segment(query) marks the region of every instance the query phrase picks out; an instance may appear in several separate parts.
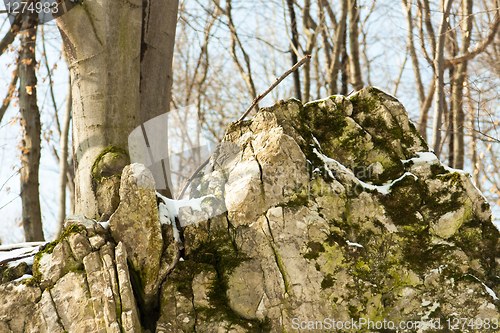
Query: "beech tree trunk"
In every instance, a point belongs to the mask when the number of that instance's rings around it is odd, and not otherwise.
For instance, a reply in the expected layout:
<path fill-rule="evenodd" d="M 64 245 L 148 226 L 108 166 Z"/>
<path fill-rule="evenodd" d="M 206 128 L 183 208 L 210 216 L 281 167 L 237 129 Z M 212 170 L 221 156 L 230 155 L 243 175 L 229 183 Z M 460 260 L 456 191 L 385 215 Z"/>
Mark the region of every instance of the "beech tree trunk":
<path fill-rule="evenodd" d="M 19 86 L 19 104 L 21 115 L 21 126 L 23 129 L 23 136 L 21 144 L 21 167 L 20 171 L 21 181 L 22 223 L 26 241 L 44 241 L 42 226 L 41 213 L 39 195 L 39 167 L 41 148 L 41 126 L 39 110 L 37 104 L 37 80 L 35 71 L 36 65 L 35 49 L 36 45 L 37 19 L 37 15 L 24 15 L 22 24 L 21 39 L 18 68 L 20 85 Z"/>
<path fill-rule="evenodd" d="M 136 0 L 125 2 L 88 0 L 76 6 L 57 20 L 68 59 L 71 75 L 73 103 L 73 151 L 75 163 L 75 213 L 94 218 L 106 219 L 118 206 L 119 176 L 124 166 L 129 163 L 128 148 L 128 137 L 132 130 L 146 121 L 169 111 L 172 80 L 172 63 L 178 0 Z"/>

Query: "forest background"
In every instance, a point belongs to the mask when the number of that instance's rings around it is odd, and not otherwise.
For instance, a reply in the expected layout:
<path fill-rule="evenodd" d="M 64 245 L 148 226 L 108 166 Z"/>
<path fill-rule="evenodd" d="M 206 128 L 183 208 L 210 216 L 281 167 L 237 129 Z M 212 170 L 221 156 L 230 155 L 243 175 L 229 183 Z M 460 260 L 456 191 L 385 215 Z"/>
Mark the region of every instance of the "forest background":
<path fill-rule="evenodd" d="M 260 107 L 273 104 L 277 100 L 293 97 L 306 101 L 327 97 L 332 94 L 349 94 L 364 86 L 373 85 L 397 97 L 406 107 L 413 122 L 440 158 L 452 167 L 469 172 L 492 206 L 496 225 L 500 226 L 500 185 L 499 136 L 497 130 L 499 124 L 500 66 L 500 0 L 342 0 L 338 1 L 320 0 L 180 0 L 174 59 L 174 78 L 171 110 L 194 110 L 208 139 L 215 144 L 221 138 L 227 125 L 238 118 L 256 96 L 267 88 L 277 77 L 305 55 L 311 54 L 311 61 L 277 87 L 260 103 Z M 23 100 L 20 73 L 17 69 L 23 34 L 12 31 L 6 14 L 0 17 L 0 158 L 0 243 L 5 244 L 24 241 L 22 204 L 39 200 L 42 224 L 46 241 L 53 239 L 64 214 L 71 214 L 73 182 L 71 151 L 71 128 L 66 134 L 64 123 L 70 111 L 69 74 L 63 51 L 61 38 L 54 20 L 39 26 L 34 36 L 36 44 L 35 60 L 29 64 L 36 76 L 36 108 L 29 112 L 39 112 L 41 124 L 38 134 L 42 148 L 38 170 L 40 174 L 40 194 L 35 196 L 21 191 L 20 180 L 22 172 L 33 168 L 26 159 L 23 136 L 26 131 L 26 123 L 18 109 Z M 60 177 L 61 156 L 67 167 L 66 177 Z M 185 111 L 185 117 L 194 115 Z"/>

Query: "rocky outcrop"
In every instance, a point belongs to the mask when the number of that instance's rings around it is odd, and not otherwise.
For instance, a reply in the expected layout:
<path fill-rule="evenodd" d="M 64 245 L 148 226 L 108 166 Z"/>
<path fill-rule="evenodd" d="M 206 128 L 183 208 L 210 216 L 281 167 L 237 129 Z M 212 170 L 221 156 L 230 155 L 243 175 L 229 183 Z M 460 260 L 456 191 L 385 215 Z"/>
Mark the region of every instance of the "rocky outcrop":
<path fill-rule="evenodd" d="M 119 207 L 110 218 L 109 225 L 79 218 L 68 219 L 63 236 L 36 255 L 32 269 L 33 278 L 20 280 L 13 270 L 0 286 L 0 331 L 27 332 L 139 332 L 146 330 L 160 332 L 287 332 L 329 329 L 352 324 L 355 332 L 413 332 L 438 331 L 485 332 L 498 330 L 500 317 L 499 256 L 499 231 L 492 225 L 489 205 L 464 172 L 445 167 L 428 148 L 409 120 L 403 106 L 394 98 L 374 88 L 367 88 L 348 97 L 336 96 L 304 104 L 292 99 L 261 110 L 253 119 L 231 124 L 203 176 L 194 182 L 191 193 L 198 200 L 177 202 L 160 197 L 159 211 L 150 172 L 139 164 L 126 167 L 121 178 Z"/>

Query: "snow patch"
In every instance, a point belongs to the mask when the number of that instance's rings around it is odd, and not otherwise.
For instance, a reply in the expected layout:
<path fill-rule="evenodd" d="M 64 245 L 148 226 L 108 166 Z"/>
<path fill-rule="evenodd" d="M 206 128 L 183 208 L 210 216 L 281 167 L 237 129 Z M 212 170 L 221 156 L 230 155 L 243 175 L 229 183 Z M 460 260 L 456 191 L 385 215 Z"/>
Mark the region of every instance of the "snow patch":
<path fill-rule="evenodd" d="M 3 245 L 0 245 L 0 252 L 2 251 L 6 251 L 16 249 L 29 248 L 33 248 L 38 246 L 42 246 L 48 243 L 49 242 L 22 242 L 24 243 L 19 243 Z"/>
<path fill-rule="evenodd" d="M 477 281 L 482 284 L 485 289 L 487 294 L 491 296 L 494 301 L 498 301 L 499 299 L 495 292 L 483 282 L 478 278 L 475 276 L 471 274 L 466 274 L 469 276 L 473 278 Z"/>
<path fill-rule="evenodd" d="M 354 175 L 352 171 L 347 168 L 339 162 L 321 153 L 314 147 L 313 151 L 324 163 L 330 177 L 335 178 L 328 166 L 332 164 L 336 165 L 342 172 L 348 175 L 357 181 L 359 185 L 369 190 L 376 191 L 384 195 L 389 194 L 393 185 L 402 180 L 408 176 L 414 177 L 415 181 L 419 178 L 410 172 L 406 172 L 398 178 L 382 185 L 376 185 L 370 184 L 360 180 Z"/>
<path fill-rule="evenodd" d="M 364 246 L 358 243 L 349 241 L 348 239 L 347 241 L 347 245 L 353 247 L 364 248 Z"/>
<path fill-rule="evenodd" d="M 33 276 L 28 274 L 24 274 L 24 275 L 12 281 L 13 282 L 20 282 L 20 281 L 32 278 Z"/>
<path fill-rule="evenodd" d="M 109 229 L 109 219 L 108 221 L 98 222 L 98 224 L 99 224 L 105 229 Z"/>
<path fill-rule="evenodd" d="M 416 153 L 418 157 L 416 157 L 409 159 L 405 160 L 401 160 L 404 164 L 409 162 L 413 162 L 414 165 L 431 164 L 441 163 L 440 162 L 437 156 L 432 152 L 418 152 Z"/>
<path fill-rule="evenodd" d="M 5 246 L 6 248 L 10 247 L 14 247 L 14 249 L 8 250 L 4 250 L 0 249 L 0 262 L 9 262 L 9 266 L 13 266 L 17 265 L 22 262 L 26 262 L 29 266 L 33 264 L 33 256 L 39 252 L 41 245 L 37 246 L 33 246 L 21 248 L 15 248 L 16 245 L 20 244 L 12 244 Z M 44 245 L 45 243 L 41 243 Z"/>
<path fill-rule="evenodd" d="M 172 225 L 174 237 L 176 241 L 181 242 L 180 233 L 175 222 L 179 215 L 179 209 L 189 207 L 194 211 L 202 211 L 201 205 L 204 200 L 208 198 L 214 198 L 214 195 L 208 195 L 198 198 L 178 200 L 170 199 L 157 192 L 155 193 L 161 200 L 159 207 L 160 223 L 167 225 Z M 180 227 L 185 227 L 190 224 L 185 221 L 179 220 Z"/>

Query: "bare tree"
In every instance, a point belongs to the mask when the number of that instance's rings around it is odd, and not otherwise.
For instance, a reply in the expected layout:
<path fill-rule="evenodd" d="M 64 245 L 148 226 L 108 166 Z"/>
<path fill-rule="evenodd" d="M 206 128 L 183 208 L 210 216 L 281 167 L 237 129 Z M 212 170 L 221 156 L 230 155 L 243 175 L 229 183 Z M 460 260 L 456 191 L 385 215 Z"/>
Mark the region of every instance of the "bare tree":
<path fill-rule="evenodd" d="M 68 153 L 69 149 L 68 145 L 71 116 L 72 106 L 71 81 L 70 80 L 69 90 L 67 100 L 66 108 L 64 114 L 60 137 L 60 145 L 61 153 L 59 159 L 59 201 L 58 224 L 61 231 L 62 229 L 66 215 L 66 191 L 68 179 L 67 175 L 68 163 Z"/>
<path fill-rule="evenodd" d="M 18 67 L 19 75 L 19 104 L 21 116 L 21 125 L 23 129 L 23 136 L 21 146 L 21 168 L 20 172 L 21 178 L 22 222 L 26 241 L 40 241 L 44 240 L 39 195 L 39 166 L 41 150 L 41 126 L 40 115 L 37 103 L 37 87 L 35 47 L 36 47 L 37 19 L 37 14 L 25 14 L 22 20 L 21 44 L 19 54 L 19 63 Z"/>
<path fill-rule="evenodd" d="M 294 0 L 287 0 L 287 7 L 290 19 L 291 43 L 290 51 L 291 57 L 291 61 L 292 65 L 298 62 L 299 42 L 299 38 L 297 26 L 297 20 L 294 7 Z M 300 76 L 299 72 L 296 70 L 293 74 L 294 82 L 295 98 L 300 99 L 302 95 L 301 91 Z"/>
<path fill-rule="evenodd" d="M 442 7 L 443 11 L 438 34 L 438 39 L 434 56 L 434 66 L 436 93 L 434 108 L 433 136 L 432 144 L 435 153 L 439 156 L 441 149 L 441 128 L 443 112 L 445 106 L 444 83 L 444 52 L 446 33 L 447 21 L 453 0 L 446 0 Z"/>
<path fill-rule="evenodd" d="M 350 56 L 350 69 L 351 83 L 354 89 L 359 90 L 363 88 L 363 81 L 362 77 L 360 61 L 359 44 L 359 25 L 360 17 L 357 0 L 349 0 L 349 34 Z"/>

